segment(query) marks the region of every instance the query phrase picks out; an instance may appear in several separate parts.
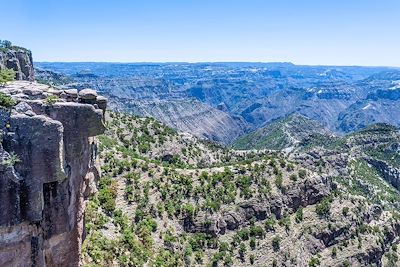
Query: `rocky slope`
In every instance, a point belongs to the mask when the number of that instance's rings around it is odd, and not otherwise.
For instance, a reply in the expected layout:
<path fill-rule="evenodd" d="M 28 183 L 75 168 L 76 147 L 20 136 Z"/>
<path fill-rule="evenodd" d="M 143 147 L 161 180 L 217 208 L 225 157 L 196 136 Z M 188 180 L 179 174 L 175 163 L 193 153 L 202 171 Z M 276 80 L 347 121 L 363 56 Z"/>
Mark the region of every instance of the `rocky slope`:
<path fill-rule="evenodd" d="M 268 151 L 236 151 L 213 145 L 186 134 L 176 132 L 156 121 L 112 112 L 107 121 L 106 135 L 100 137 L 99 151 L 104 175 L 99 182 L 99 192 L 90 200 L 87 211 L 88 235 L 83 247 L 83 257 L 85 265 L 119 266 L 309 266 L 398 266 L 398 237 L 400 233 L 400 218 L 398 207 L 400 197 L 397 185 L 399 169 L 398 155 L 399 131 L 395 128 L 384 125 L 379 125 L 345 137 L 326 136 L 322 134 L 311 135 L 296 143 L 295 148 L 290 154 Z"/>
<path fill-rule="evenodd" d="M 25 80 L 34 81 L 34 69 L 33 67 L 32 52 L 24 48 L 15 46 L 12 46 L 7 48 L 0 47 L 0 69 L 6 68 L 13 69 L 16 73 L 16 80 Z"/>
<path fill-rule="evenodd" d="M 0 159 L 0 266 L 79 266 L 81 244 L 84 238 L 84 218 L 85 200 L 95 190 L 94 181 L 100 177 L 96 162 L 96 141 L 93 137 L 105 131 L 103 116 L 106 104 L 104 100 L 93 92 L 85 90 L 79 93 L 71 91 L 65 92 L 57 90 L 48 86 L 26 81 L 17 81 L 0 88 L 1 105 L 0 110 L 0 130 L 1 134 Z"/>

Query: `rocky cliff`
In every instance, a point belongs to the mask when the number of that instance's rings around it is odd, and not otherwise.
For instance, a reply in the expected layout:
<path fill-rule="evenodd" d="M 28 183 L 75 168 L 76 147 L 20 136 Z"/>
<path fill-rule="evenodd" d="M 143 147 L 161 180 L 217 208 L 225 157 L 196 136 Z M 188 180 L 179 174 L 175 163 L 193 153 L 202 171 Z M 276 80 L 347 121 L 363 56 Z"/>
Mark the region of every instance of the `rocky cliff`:
<path fill-rule="evenodd" d="M 96 189 L 92 186 L 99 173 L 96 164 L 96 141 L 93 137 L 104 132 L 105 128 L 103 122 L 106 100 L 91 90 L 83 90 L 79 93 L 75 90 L 59 91 L 45 85 L 24 81 L 16 81 L 0 89 L 3 98 L 10 97 L 16 101 L 14 106 L 0 109 L 0 128 L 2 135 L 0 150 L 0 266 L 79 266 L 79 250 L 84 237 L 84 219 L 85 199 Z M 32 77 L 22 71 L 23 78 Z"/>
<path fill-rule="evenodd" d="M 0 69 L 6 68 L 13 69 L 16 73 L 16 80 L 25 80 L 34 81 L 34 70 L 33 65 L 32 54 L 29 50 L 19 47 L 13 46 L 9 48 L 2 48 L 0 51 Z"/>

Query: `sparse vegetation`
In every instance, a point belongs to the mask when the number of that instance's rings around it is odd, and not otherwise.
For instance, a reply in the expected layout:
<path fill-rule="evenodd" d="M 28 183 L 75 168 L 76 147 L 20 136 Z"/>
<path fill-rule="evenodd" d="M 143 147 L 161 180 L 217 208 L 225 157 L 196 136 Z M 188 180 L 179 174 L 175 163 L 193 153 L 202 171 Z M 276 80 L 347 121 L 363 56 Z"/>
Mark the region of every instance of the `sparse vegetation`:
<path fill-rule="evenodd" d="M 196 139 L 189 139 L 150 118 L 142 118 L 112 112 L 107 122 L 107 133 L 99 137 L 103 176 L 99 182 L 99 192 L 88 204 L 88 238 L 84 245 L 85 261 L 104 266 L 113 261 L 122 266 L 140 266 L 146 263 L 150 266 L 171 266 L 198 265 L 215 266 L 220 265 L 233 266 L 240 261 L 244 264 L 258 265 L 259 250 L 264 249 L 271 257 L 272 266 L 279 266 L 284 260 L 294 264 L 298 262 L 286 240 L 286 235 L 290 235 L 295 231 L 300 231 L 305 240 L 319 238 L 323 231 L 339 232 L 345 239 L 332 246 L 329 258 L 336 259 L 339 251 L 354 241 L 358 249 L 366 243 L 361 237 L 374 230 L 357 222 L 353 228 L 349 228 L 354 211 L 365 215 L 367 204 L 354 197 L 333 191 L 328 195 L 317 196 L 315 205 L 302 204 L 293 209 L 276 210 L 271 214 L 253 210 L 253 206 L 246 207 L 247 203 L 271 203 L 288 193 L 292 195 L 305 184 L 317 181 L 312 179 L 319 176 L 326 164 L 319 160 L 315 169 L 307 168 L 277 152 L 255 152 L 238 154 L 234 151 L 205 143 Z M 214 217 L 221 218 L 223 214 L 236 214 L 248 210 L 245 221 L 232 230 L 226 229 L 226 235 L 213 230 L 217 225 Z M 323 266 L 324 260 L 321 256 L 307 258 L 309 266 Z M 366 168 L 355 165 L 356 175 L 350 178 L 360 177 Z M 343 220 L 343 229 L 333 222 L 339 214 Z M 376 227 L 376 235 L 382 235 L 383 231 Z M 342 184 L 340 178 L 335 178 L 341 189 Z M 232 224 L 237 222 L 232 218 Z M 174 253 L 169 252 L 174 247 Z"/>
<path fill-rule="evenodd" d="M 15 72 L 13 69 L 3 68 L 5 69 L 0 69 L 0 87 L 4 87 L 8 82 L 15 80 L 16 73 Z"/>
<path fill-rule="evenodd" d="M 45 100 L 45 103 L 48 105 L 52 105 L 56 103 L 59 99 L 58 97 L 54 95 L 52 95 L 48 96 Z"/>
<path fill-rule="evenodd" d="M 279 236 L 275 236 L 272 240 L 272 246 L 274 250 L 274 251 L 278 251 L 280 250 L 280 246 L 281 238 Z"/>
<path fill-rule="evenodd" d="M 5 93 L 0 92 L 0 107 L 6 108 L 10 108 L 16 105 L 17 104 L 15 100 L 13 100 L 10 96 L 5 94 Z"/>
<path fill-rule="evenodd" d="M 13 166 L 17 163 L 21 162 L 20 158 L 19 157 L 15 152 L 11 152 L 9 155 L 9 156 L 5 161 L 4 159 L 4 163 L 8 166 L 12 167 Z"/>
<path fill-rule="evenodd" d="M 321 202 L 316 205 L 316 213 L 321 216 L 323 216 L 325 217 L 329 215 L 330 211 L 330 210 L 332 199 L 331 197 L 325 197 Z"/>

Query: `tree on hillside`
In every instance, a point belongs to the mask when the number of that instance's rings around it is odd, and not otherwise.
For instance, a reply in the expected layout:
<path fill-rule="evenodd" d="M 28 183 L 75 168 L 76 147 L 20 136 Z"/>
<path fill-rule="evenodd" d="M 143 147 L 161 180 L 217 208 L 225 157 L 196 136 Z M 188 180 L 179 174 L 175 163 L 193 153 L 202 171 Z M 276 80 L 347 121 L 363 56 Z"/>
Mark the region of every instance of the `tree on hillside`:
<path fill-rule="evenodd" d="M 3 48 L 11 48 L 12 44 L 12 42 L 8 40 L 0 40 L 0 47 Z"/>
<path fill-rule="evenodd" d="M 6 85 L 6 83 L 14 80 L 16 74 L 14 70 L 5 68 L 6 69 L 0 69 L 0 86 L 2 87 Z"/>

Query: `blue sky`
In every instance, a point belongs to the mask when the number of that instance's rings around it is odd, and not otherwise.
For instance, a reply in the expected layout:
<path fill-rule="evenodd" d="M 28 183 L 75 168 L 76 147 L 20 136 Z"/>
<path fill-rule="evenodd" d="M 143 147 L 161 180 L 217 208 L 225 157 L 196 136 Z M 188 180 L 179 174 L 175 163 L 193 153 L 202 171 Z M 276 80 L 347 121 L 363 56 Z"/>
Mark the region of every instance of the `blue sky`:
<path fill-rule="evenodd" d="M 353 65 L 375 65 L 400 66 L 400 0 L 221 0 L 24 0 L 0 0 L 2 8 L 0 39 L 10 39 L 13 43 L 32 49 L 35 61 L 78 61 L 151 62 L 180 61 L 196 62 L 203 61 L 255 61 L 259 62 L 288 61 L 298 64 Z"/>

